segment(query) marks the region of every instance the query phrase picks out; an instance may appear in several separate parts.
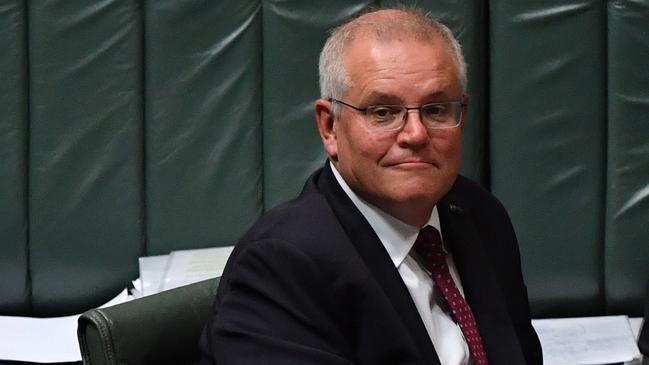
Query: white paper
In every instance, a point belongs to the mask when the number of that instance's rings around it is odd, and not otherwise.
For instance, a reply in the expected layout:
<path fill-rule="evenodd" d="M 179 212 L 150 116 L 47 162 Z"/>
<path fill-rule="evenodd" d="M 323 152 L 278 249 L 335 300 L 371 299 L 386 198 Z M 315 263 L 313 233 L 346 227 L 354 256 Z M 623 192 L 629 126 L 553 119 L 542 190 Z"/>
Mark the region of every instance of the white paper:
<path fill-rule="evenodd" d="M 167 268 L 161 289 L 166 290 L 204 280 L 221 276 L 228 258 L 232 251 L 234 246 L 228 246 L 226 247 L 220 247 L 201 249 L 173 251 L 170 256 Z"/>
<path fill-rule="evenodd" d="M 139 257 L 139 267 L 141 283 L 139 290 L 143 296 L 154 294 L 160 291 L 161 284 L 165 273 L 170 255 L 160 255 L 156 256 Z"/>
<path fill-rule="evenodd" d="M 634 318 L 629 318 L 630 325 L 633 333 L 636 340 L 636 343 L 638 338 L 644 322 L 644 319 L 641 317 L 632 317 Z"/>
<path fill-rule="evenodd" d="M 135 299 L 137 299 L 143 297 L 142 290 L 142 281 L 139 277 L 131 282 L 133 286 L 129 291 L 131 295 Z"/>
<path fill-rule="evenodd" d="M 0 359 L 12 361 L 24 361 L 42 363 L 51 363 L 81 361 L 81 356 L 77 336 L 77 322 L 80 315 L 49 318 L 40 318 L 9 316 L 0 316 Z M 126 289 L 101 307 L 105 307 L 122 303 L 128 301 L 128 295 Z"/>
<path fill-rule="evenodd" d="M 543 349 L 544 365 L 590 365 L 629 362 L 641 357 L 627 316 L 605 316 L 603 317 L 589 317 L 533 320 L 532 323 L 539 337 Z"/>

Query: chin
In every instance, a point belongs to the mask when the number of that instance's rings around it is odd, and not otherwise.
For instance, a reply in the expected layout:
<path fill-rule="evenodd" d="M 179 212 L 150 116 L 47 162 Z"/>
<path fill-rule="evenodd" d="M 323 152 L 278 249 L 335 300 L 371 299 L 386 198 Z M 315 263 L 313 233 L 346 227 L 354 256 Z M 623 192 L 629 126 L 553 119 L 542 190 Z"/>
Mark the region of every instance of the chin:
<path fill-rule="evenodd" d="M 438 183 L 432 183 L 431 180 L 422 181 L 400 184 L 394 188 L 393 195 L 396 201 L 404 203 L 414 203 L 418 204 L 425 203 L 434 205 L 449 191 L 453 183 L 454 179 L 448 182 L 440 183 L 439 178 L 435 181 Z"/>
<path fill-rule="evenodd" d="M 417 185 L 415 187 L 404 184 L 395 187 L 390 193 L 386 194 L 395 203 L 415 203 L 420 204 L 424 202 L 435 204 L 438 199 L 444 194 L 439 194 L 438 189 L 428 186 Z"/>

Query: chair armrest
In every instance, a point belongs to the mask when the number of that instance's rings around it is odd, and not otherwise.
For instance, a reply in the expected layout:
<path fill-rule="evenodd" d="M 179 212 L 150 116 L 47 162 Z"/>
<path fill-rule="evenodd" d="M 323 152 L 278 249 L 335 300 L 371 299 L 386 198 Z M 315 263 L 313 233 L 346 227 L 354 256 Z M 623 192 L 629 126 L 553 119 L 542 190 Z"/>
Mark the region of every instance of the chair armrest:
<path fill-rule="evenodd" d="M 101 365 L 134 364 L 190 364 L 197 363 L 199 356 L 198 342 L 203 327 L 207 320 L 215 295 L 219 279 L 210 279 L 110 307 L 90 310 L 80 316 L 78 324 L 78 338 L 84 364 Z"/>

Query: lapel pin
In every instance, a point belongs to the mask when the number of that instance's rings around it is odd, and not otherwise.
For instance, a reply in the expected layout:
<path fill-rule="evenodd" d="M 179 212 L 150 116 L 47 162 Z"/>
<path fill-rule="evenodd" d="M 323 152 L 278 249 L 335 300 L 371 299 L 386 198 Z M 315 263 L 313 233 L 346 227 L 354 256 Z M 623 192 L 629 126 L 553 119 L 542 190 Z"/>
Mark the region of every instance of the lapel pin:
<path fill-rule="evenodd" d="M 451 212 L 459 214 L 463 212 L 462 206 L 461 208 L 460 206 L 453 204 L 449 204 L 449 209 Z"/>

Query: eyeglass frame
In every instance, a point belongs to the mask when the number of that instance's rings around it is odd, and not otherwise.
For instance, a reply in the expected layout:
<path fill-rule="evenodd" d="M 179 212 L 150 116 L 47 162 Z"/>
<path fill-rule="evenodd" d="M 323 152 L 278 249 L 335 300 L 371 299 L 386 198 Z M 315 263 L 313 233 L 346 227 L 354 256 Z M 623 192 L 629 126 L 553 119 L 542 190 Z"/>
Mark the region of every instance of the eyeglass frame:
<path fill-rule="evenodd" d="M 403 105 L 393 104 L 382 104 L 370 105 L 364 108 L 360 108 L 338 99 L 334 98 L 328 98 L 327 100 L 332 103 L 338 103 L 363 113 L 365 117 L 368 117 L 367 111 L 371 108 L 382 107 L 398 107 L 405 111 L 402 118 L 402 123 L 396 128 L 386 129 L 367 127 L 370 129 L 376 131 L 394 131 L 399 130 L 405 126 L 407 119 L 408 112 L 411 110 L 417 110 L 422 123 L 427 129 L 438 130 L 456 128 L 461 125 L 464 113 L 464 110 L 467 104 L 461 100 L 427 103 L 417 107 L 407 107 Z M 456 124 L 451 126 L 434 127 L 426 124 L 422 115 L 422 108 L 433 105 L 442 105 L 444 104 L 454 104 L 459 105 L 460 108 L 458 118 L 456 118 Z"/>

